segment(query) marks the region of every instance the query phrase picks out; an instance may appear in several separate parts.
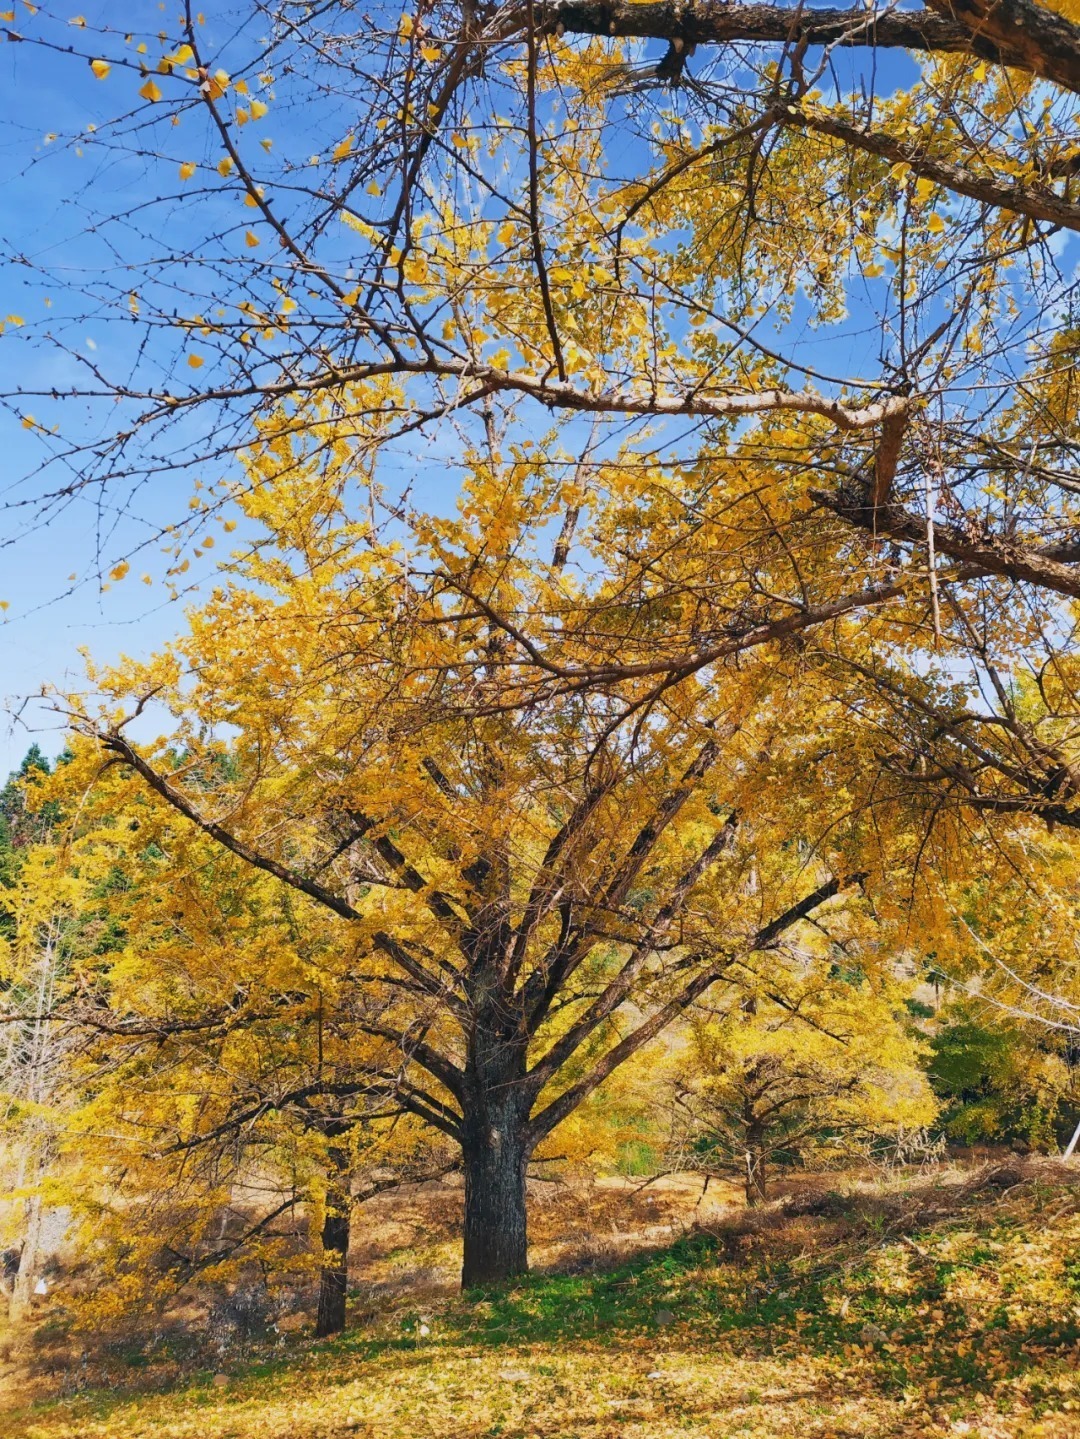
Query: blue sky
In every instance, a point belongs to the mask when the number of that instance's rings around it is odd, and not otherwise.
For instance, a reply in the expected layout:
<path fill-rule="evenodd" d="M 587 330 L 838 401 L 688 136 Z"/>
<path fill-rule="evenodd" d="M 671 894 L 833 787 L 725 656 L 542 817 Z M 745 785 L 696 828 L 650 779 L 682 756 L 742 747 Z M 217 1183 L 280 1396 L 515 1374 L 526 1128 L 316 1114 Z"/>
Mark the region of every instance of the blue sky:
<path fill-rule="evenodd" d="M 179 605 L 168 603 L 159 584 L 148 587 L 131 578 L 104 591 L 97 577 L 100 561 L 119 557 L 188 500 L 191 478 L 182 476 L 140 499 L 140 513 L 115 529 L 109 505 L 87 495 L 57 509 L 43 523 L 31 509 L 9 508 L 34 492 L 34 477 L 47 448 L 42 439 L 24 429 L 15 413 L 0 408 L 0 494 L 7 507 L 0 515 L 0 599 L 8 603 L 0 638 L 0 774 L 16 763 L 35 738 L 50 753 L 62 746 L 62 723 L 40 704 L 24 703 L 45 684 L 79 688 L 84 674 L 79 648 L 87 645 L 98 659 L 148 650 L 178 629 Z M 78 195 L 86 183 L 111 184 L 105 162 L 45 145 L 48 133 L 77 133 L 112 116 L 117 96 L 96 80 L 83 62 L 26 47 L 0 43 L 0 87 L 4 114 L 0 137 L 0 234 L 6 256 L 23 255 L 46 266 L 91 262 L 92 242 L 84 237 Z M 0 390 L 9 390 L 15 381 L 64 385 L 74 368 L 24 342 L 9 325 L 0 348 Z M 26 272 L 6 262 L 0 269 L 0 320 L 13 313 L 32 321 L 41 317 L 47 287 L 26 282 Z M 129 24 L 141 10 L 147 26 L 160 27 L 158 4 L 137 0 L 124 6 Z M 106 340 L 88 323 L 71 341 L 91 358 Z M 91 22 L 96 12 L 117 14 L 121 7 L 113 0 L 111 6 L 82 6 Z"/>
<path fill-rule="evenodd" d="M 156 544 L 141 552 L 147 538 L 185 512 L 194 476 L 191 470 L 160 474 L 119 517 L 114 511 L 118 493 L 84 494 L 52 509 L 43 523 L 34 506 L 18 506 L 41 489 L 37 473 L 51 441 L 23 427 L 18 407 L 0 407 L 0 600 L 7 603 L 0 637 L 0 775 L 17 763 L 33 739 L 53 753 L 62 745 L 62 721 L 30 698 L 45 684 L 78 689 L 84 677 L 80 646 L 105 663 L 121 653 L 145 654 L 181 628 L 182 610 L 212 573 L 214 554 L 193 561 L 182 599 L 170 602 L 161 578 L 168 562 Z M 88 231 L 88 217 L 97 204 L 107 213 L 144 192 L 147 167 L 138 157 L 84 147 L 83 155 L 64 139 L 114 118 L 123 88 L 96 80 L 85 61 L 25 45 L 0 44 L 0 92 L 4 100 L 0 135 L 0 240 L 7 256 L 25 256 L 33 265 L 69 274 L 109 262 L 101 239 Z M 0 321 L 15 313 L 29 322 L 23 331 L 9 324 L 0 342 L 0 394 L 16 386 L 65 388 L 81 374 L 77 360 L 33 345 L 26 337 L 46 314 L 71 351 L 114 372 L 131 356 L 131 335 L 107 316 L 75 319 L 85 313 L 23 265 L 0 265 Z M 22 13 L 23 0 L 0 0 L 15 5 L 23 29 L 50 21 L 56 37 L 73 36 L 82 50 L 93 48 L 95 27 L 122 24 L 151 41 L 168 22 L 157 0 L 97 0 L 63 9 L 48 5 L 33 20 Z M 833 362 L 840 371 L 874 366 L 878 335 L 855 315 L 833 336 L 794 325 L 785 336 L 799 354 L 812 347 L 815 363 Z M 279 138 L 298 156 L 322 149 L 342 122 L 336 104 L 289 108 L 284 94 Z M 431 487 L 445 480 L 452 431 L 421 437 L 402 461 Z M 206 51 L 226 60 L 237 44 L 233 29 L 207 0 Z M 205 140 L 185 129 L 179 141 L 158 131 L 153 140 L 167 153 L 213 163 Z M 909 59 L 889 55 L 879 68 L 879 86 L 889 88 L 916 73 Z M 131 555 L 133 572 L 120 584 L 101 583 L 112 563 Z M 219 197 L 199 194 L 195 236 Z M 87 17 L 87 29 L 64 29 L 77 10 Z M 160 373 L 170 361 L 153 354 L 143 361 Z M 101 50 L 112 57 L 119 48 L 115 30 Z M 183 243 L 183 218 L 166 243 Z M 615 135 L 615 148 L 635 143 Z"/>

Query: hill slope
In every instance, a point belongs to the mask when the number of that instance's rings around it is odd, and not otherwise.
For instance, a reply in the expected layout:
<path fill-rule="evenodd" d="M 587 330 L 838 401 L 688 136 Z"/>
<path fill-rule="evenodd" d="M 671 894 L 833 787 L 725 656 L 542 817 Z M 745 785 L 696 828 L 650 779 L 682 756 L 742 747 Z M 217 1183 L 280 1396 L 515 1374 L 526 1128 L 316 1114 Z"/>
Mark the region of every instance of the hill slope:
<path fill-rule="evenodd" d="M 21 1439 L 319 1439 L 359 1434 L 364 1439 L 610 1439 L 669 1439 L 911 1436 L 967 1434 L 972 1439 L 1073 1439 L 1080 1434 L 1080 1176 L 1047 1162 L 964 1173 L 950 1170 L 880 1188 L 818 1193 L 757 1215 L 738 1215 L 606 1273 L 536 1275 L 507 1294 L 396 1305 L 336 1344 L 298 1348 L 287 1358 L 215 1378 L 209 1371 L 183 1390 L 143 1395 L 92 1394 L 4 1416 L 4 1435 Z"/>

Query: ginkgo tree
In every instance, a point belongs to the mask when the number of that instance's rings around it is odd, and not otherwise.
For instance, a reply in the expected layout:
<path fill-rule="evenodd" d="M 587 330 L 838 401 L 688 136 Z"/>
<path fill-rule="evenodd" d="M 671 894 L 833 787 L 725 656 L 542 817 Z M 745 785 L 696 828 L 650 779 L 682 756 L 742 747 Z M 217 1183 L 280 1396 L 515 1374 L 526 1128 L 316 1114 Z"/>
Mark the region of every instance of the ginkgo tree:
<path fill-rule="evenodd" d="M 698 1016 L 691 1030 L 691 1054 L 678 1068 L 665 1098 L 671 1160 L 677 1167 L 711 1172 L 741 1171 L 748 1205 L 767 1200 L 771 1172 L 785 1163 L 818 1164 L 865 1158 L 875 1143 L 899 1145 L 931 1124 L 937 1107 L 920 1059 L 920 1045 L 903 1007 L 903 987 L 894 976 L 878 975 L 875 982 L 851 969 L 846 973 L 794 972 L 779 985 L 771 975 L 771 993 L 749 995 L 723 1013 Z"/>
<path fill-rule="evenodd" d="M 101 345 L 71 394 L 14 383 L 5 403 L 64 469 L 46 505 L 103 483 L 121 508 L 143 478 L 199 472 L 189 511 L 163 534 L 172 594 L 241 502 L 249 547 L 163 655 L 100 675 L 105 713 L 71 703 L 76 723 L 215 844 L 342 921 L 372 979 L 401 1009 L 375 1033 L 408 1059 L 401 1102 L 461 1147 L 466 1171 L 466 1279 L 511 1273 L 525 1261 L 524 1164 L 561 1117 L 743 955 L 771 946 L 886 853 L 898 874 L 878 895 L 884 909 L 925 892 L 947 920 L 941 891 L 914 873 L 930 854 L 963 863 L 958 838 L 973 812 L 996 817 L 999 843 L 1027 842 L 1033 814 L 1072 825 L 1070 604 L 1077 598 L 1072 240 L 1078 31 L 1073 21 L 1029 0 L 908 13 L 675 4 L 387 7 L 358 33 L 351 5 L 244 7 L 228 33 L 211 10 L 116 32 L 106 11 L 63 26 L 42 10 L 19 22 L 20 67 L 56 47 L 88 67 L 96 128 L 40 163 L 140 151 L 132 189 L 86 183 L 102 271 L 36 318 L 49 263 L 20 253 L 27 291 L 0 344 L 66 347 L 65 319 L 93 313 Z M 1036 656 L 1042 708 L 1035 723 L 1010 697 Z M 131 738 L 163 706 L 170 719 L 159 745 Z M 995 692 L 977 716 L 960 692 L 970 680 Z M 918 63 L 902 73 L 879 65 L 884 49 Z M 101 569 L 122 582 L 133 557 L 116 554 Z"/>
<path fill-rule="evenodd" d="M 80 281 L 15 247 L 25 294 L 1 338 L 17 380 L 5 398 L 14 421 L 39 438 L 65 476 L 40 496 L 48 507 L 104 483 L 122 510 L 141 479 L 199 472 L 189 510 L 161 533 L 172 596 L 215 540 L 254 428 L 285 408 L 297 434 L 333 410 L 342 432 L 378 433 L 396 480 L 372 495 L 371 523 L 381 535 L 451 506 L 489 427 L 529 453 L 505 482 L 543 474 L 571 548 L 587 495 L 634 496 L 650 508 L 621 564 L 621 604 L 652 606 L 646 622 L 608 627 L 576 668 L 521 645 L 530 620 L 510 596 L 497 618 L 520 676 L 527 666 L 543 692 L 652 672 L 686 677 L 741 649 L 786 647 L 812 633 L 827 654 L 838 615 L 869 610 L 887 619 L 875 651 L 836 656 L 871 694 L 928 645 L 951 673 L 990 662 L 1000 673 L 1069 649 L 1063 617 L 1076 596 L 1075 334 L 1069 249 L 1080 220 L 1073 198 L 1078 30 L 1068 14 L 1025 0 L 905 13 L 677 4 L 385 7 L 358 33 L 349 7 L 280 4 L 219 13 L 188 6 L 169 23 L 139 16 L 25 14 L 14 31 L 20 74 L 60 52 L 87 69 L 92 125 L 76 138 L 54 135 L 20 182 L 52 164 L 74 165 L 94 231 L 72 232 Z M 66 321 L 91 315 L 104 346 L 69 356 L 90 378 L 66 391 L 21 382 L 23 345 L 68 349 Z M 130 189 L 96 181 L 95 163 L 137 148 L 141 164 Z M 1040 762 L 999 813 L 1039 807 Z M 100 573 L 121 582 L 134 557 L 100 555 Z M 631 469 L 654 477 L 649 492 L 623 484 Z M 717 569 L 700 538 L 724 550 Z M 305 129 L 275 122 L 303 112 Z"/>
<path fill-rule="evenodd" d="M 635 625 L 637 647 L 662 646 L 670 605 L 626 604 L 619 564 L 632 563 L 643 510 L 633 503 L 595 504 L 577 542 L 594 554 L 578 574 L 567 565 L 564 489 L 493 449 L 476 450 L 457 518 L 429 515 L 385 538 L 369 522 L 370 461 L 331 415 L 296 426 L 283 414 L 248 451 L 250 484 L 240 501 L 264 536 L 224 565 L 220 586 L 160 655 L 94 673 L 101 708 L 74 706 L 71 720 L 87 738 L 63 773 L 64 790 L 89 786 L 109 756 L 108 809 L 126 816 L 150 799 L 208 844 L 339 929 L 322 948 L 335 978 L 320 987 L 325 1025 L 398 1054 L 393 1100 L 459 1146 L 465 1176 L 464 1283 L 500 1280 L 526 1267 L 526 1165 L 551 1133 L 618 1068 L 716 985 L 736 985 L 752 956 L 781 949 L 810 915 L 821 925 L 863 903 L 855 858 L 867 849 L 843 813 L 813 812 L 774 780 L 777 755 L 819 712 L 802 706 L 798 651 L 789 666 L 747 661 L 681 676 L 652 661 L 598 683 L 607 637 Z M 131 727 L 168 714 L 160 740 L 137 740 Z M 302 981 L 294 1002 L 312 1006 L 311 980 Z M 528 631 L 506 616 L 528 612 Z"/>
<path fill-rule="evenodd" d="M 62 863 L 73 872 L 106 870 L 109 883 L 99 886 L 96 907 L 117 941 L 79 967 L 79 998 L 52 1013 L 53 1028 L 79 1040 L 72 1084 L 82 1100 L 67 1140 L 82 1156 L 72 1201 L 83 1222 L 85 1246 L 117 1279 L 112 1303 L 163 1300 L 191 1281 L 221 1283 L 251 1271 L 254 1260 L 280 1279 L 296 1278 L 305 1218 L 320 1262 L 315 1334 L 322 1336 L 344 1328 L 353 1210 L 361 1200 L 411 1179 L 430 1177 L 448 1167 L 448 1156 L 426 1140 L 395 1100 L 401 1060 L 369 1027 L 386 1021 L 385 1003 L 367 993 L 320 916 L 292 906 L 289 891 L 216 848 L 152 796 L 136 806 L 107 774 L 84 798 L 78 823 L 67 837 Z M 80 759 L 58 787 L 68 796 Z M 204 777 L 204 792 L 214 793 L 213 773 Z"/>

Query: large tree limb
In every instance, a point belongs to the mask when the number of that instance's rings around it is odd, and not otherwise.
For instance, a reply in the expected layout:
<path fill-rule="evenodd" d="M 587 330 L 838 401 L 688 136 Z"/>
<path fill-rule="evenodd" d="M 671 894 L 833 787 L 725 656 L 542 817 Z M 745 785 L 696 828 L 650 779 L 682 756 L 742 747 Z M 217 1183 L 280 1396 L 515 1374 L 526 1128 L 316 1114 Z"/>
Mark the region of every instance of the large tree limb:
<path fill-rule="evenodd" d="M 618 1067 L 659 1034 L 709 988 L 723 978 L 736 959 L 732 958 L 721 965 L 705 969 L 668 1002 L 606 1053 L 588 1074 L 571 1086 L 531 1119 L 528 1128 L 529 1145 L 535 1145 L 564 1119 Z M 738 958 L 774 945 L 783 933 L 847 887 L 860 882 L 865 876 L 853 875 L 843 879 L 831 878 L 760 929 Z"/>
<path fill-rule="evenodd" d="M 819 415 L 849 433 L 876 427 L 890 415 L 909 406 L 908 399 L 891 395 L 864 405 L 852 405 L 811 390 L 790 390 L 778 387 L 712 395 L 699 386 L 689 386 L 685 391 L 665 394 L 653 386 L 646 389 L 615 383 L 606 389 L 584 389 L 574 383 L 491 366 L 470 358 L 425 359 L 392 359 L 320 369 L 274 381 L 224 385 L 181 396 L 162 391 L 137 391 L 122 386 L 105 391 L 71 391 L 71 398 L 107 398 L 147 402 L 159 407 L 142 416 L 142 421 L 159 420 L 205 403 L 250 400 L 284 400 L 294 396 L 332 392 L 367 380 L 390 376 L 427 376 L 433 379 L 475 384 L 475 391 L 454 401 L 454 409 L 497 393 L 514 392 L 530 397 L 547 407 L 591 414 L 615 414 L 640 417 L 733 418 L 781 412 Z M 20 400 L 51 397 L 51 391 L 19 390 Z"/>
<path fill-rule="evenodd" d="M 955 525 L 934 519 L 935 550 L 982 572 L 1029 583 L 1074 598 L 1080 598 L 1080 544 L 1074 542 L 1031 548 L 990 535 L 973 535 Z M 810 497 L 849 523 L 876 537 L 887 537 L 920 547 L 926 545 L 926 520 L 895 504 L 877 506 L 841 493 L 811 490 Z"/>
<path fill-rule="evenodd" d="M 356 920 L 361 916 L 345 899 L 326 887 L 253 848 L 218 823 L 203 816 L 191 801 L 148 762 L 117 728 L 96 735 L 101 747 L 118 757 L 138 774 L 151 789 L 205 834 L 253 867 L 268 873 L 345 919 Z"/>
<path fill-rule="evenodd" d="M 971 53 L 973 42 L 969 26 L 925 9 L 917 11 L 822 8 L 756 4 L 732 4 L 710 0 L 689 7 L 674 0 L 654 0 L 650 3 L 630 3 L 626 0 L 566 0 L 538 8 L 538 17 L 550 29 L 583 36 L 673 40 L 700 45 L 722 45 L 737 42 L 768 44 L 831 44 L 901 48 L 950 53 Z M 521 17 L 521 10 L 515 6 L 509 15 Z"/>
<path fill-rule="evenodd" d="M 526 652 L 531 661 L 534 653 L 540 656 L 537 666 L 561 680 L 555 693 L 572 692 L 606 683 L 657 676 L 669 676 L 676 681 L 729 657 L 771 643 L 786 640 L 857 610 L 869 609 L 902 595 L 912 582 L 910 576 L 898 581 L 870 587 L 805 608 L 792 599 L 792 612 L 779 619 L 767 619 L 696 651 L 636 662 L 599 661 L 594 664 L 564 666 L 551 659 L 533 643 Z M 518 628 L 492 611 L 492 617 L 513 636 Z M 974 572 L 966 573 L 959 577 L 970 578 Z"/>
<path fill-rule="evenodd" d="M 696 791 L 702 778 L 708 773 L 722 752 L 721 739 L 714 734 L 706 740 L 675 786 L 664 796 L 653 813 L 640 828 L 598 902 L 601 908 L 613 908 L 619 905 L 665 830 L 677 816 L 686 802 Z M 723 739 L 730 739 L 735 727 L 728 727 Z"/>
<path fill-rule="evenodd" d="M 969 33 L 972 52 L 1027 71 L 1080 94 L 1080 27 L 1049 8 L 1032 0 L 929 0 L 929 8 L 946 20 L 959 24 Z"/>
<path fill-rule="evenodd" d="M 731 4 L 714 0 L 687 7 L 678 0 L 656 0 L 642 4 L 625 1 L 574 0 L 545 6 L 536 13 L 548 28 L 578 35 L 682 41 L 686 45 L 723 45 L 739 42 L 778 45 L 818 45 L 906 49 L 934 53 L 967 54 L 1022 69 L 1080 93 L 1080 27 L 1031 0 L 930 0 L 929 8 L 908 12 L 892 6 L 878 9 Z M 504 36 L 524 28 L 523 10 L 515 5 L 501 29 Z"/>
<path fill-rule="evenodd" d="M 433 1049 L 418 1037 L 414 1038 L 404 1031 L 389 1026 L 366 1021 L 356 1021 L 356 1028 L 364 1033 L 387 1040 L 397 1045 L 406 1060 L 414 1060 L 460 1102 L 465 1089 L 465 1075 L 457 1065 Z"/>
<path fill-rule="evenodd" d="M 738 818 L 733 814 L 676 883 L 669 898 L 657 913 L 647 932 L 617 974 L 583 1015 L 557 1040 L 531 1070 L 529 1077 L 536 1093 L 549 1080 L 589 1035 L 626 1000 L 657 940 L 665 934 L 681 911 L 696 883 L 733 841 Z M 530 1028 L 535 1029 L 553 995 L 550 989 L 543 997 L 547 1004 L 537 1005 L 527 1016 Z"/>
<path fill-rule="evenodd" d="M 879 157 L 893 164 L 906 164 L 912 172 L 953 192 L 984 203 L 996 209 L 1010 211 L 1074 231 L 1080 230 L 1080 207 L 1060 197 L 1047 187 L 1031 182 L 1007 181 L 991 173 L 977 174 L 964 166 L 929 155 L 922 144 L 901 140 L 884 131 L 866 129 L 832 115 L 811 111 L 795 106 L 785 106 L 776 110 L 779 123 L 834 138 L 846 145 Z"/>
<path fill-rule="evenodd" d="M 135 771 L 146 784 L 175 810 L 224 848 L 253 867 L 271 875 L 344 919 L 353 921 L 361 919 L 360 913 L 342 897 L 323 885 L 254 848 L 218 823 L 205 817 L 187 797 L 149 763 L 117 728 L 95 735 L 103 748 L 118 757 Z M 375 937 L 375 944 L 431 994 L 442 996 L 446 987 L 387 936 L 381 933 Z"/>

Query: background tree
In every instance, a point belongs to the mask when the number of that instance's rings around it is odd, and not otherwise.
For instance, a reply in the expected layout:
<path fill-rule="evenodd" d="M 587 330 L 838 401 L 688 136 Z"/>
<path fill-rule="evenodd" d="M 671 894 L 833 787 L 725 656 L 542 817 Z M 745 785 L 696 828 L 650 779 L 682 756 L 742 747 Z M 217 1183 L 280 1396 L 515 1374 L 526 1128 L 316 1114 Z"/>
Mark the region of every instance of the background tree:
<path fill-rule="evenodd" d="M 681 1168 L 742 1173 L 748 1205 L 768 1199 L 768 1177 L 773 1169 L 798 1164 L 806 1167 L 864 1155 L 875 1142 L 893 1140 L 929 1126 L 937 1109 L 920 1060 L 921 1056 L 895 982 L 873 985 L 864 977 L 823 977 L 795 972 L 777 996 L 747 997 L 717 1017 L 701 1016 L 692 1024 L 692 1053 L 672 1082 L 670 1109 L 672 1159 Z"/>
<path fill-rule="evenodd" d="M 941 1122 L 947 1135 L 963 1143 L 1018 1143 L 1054 1153 L 1069 1140 L 1077 1122 L 1076 1041 L 991 1013 L 981 1012 L 977 1000 L 958 1000 L 946 1010 L 931 1040 L 930 1080 L 942 1104 Z"/>
<path fill-rule="evenodd" d="M 77 876 L 68 871 L 51 833 L 58 815 L 54 805 L 35 806 L 31 792 L 51 768 L 35 745 L 0 794 L 0 1035 L 0 1142 L 5 1182 L 5 1224 L 18 1256 L 9 1303 L 10 1318 L 17 1321 L 27 1314 L 36 1284 L 41 1280 L 45 1225 L 58 1204 L 60 1154 L 78 1097 L 71 1073 L 73 1038 L 55 1019 L 71 1002 L 74 963 L 87 942 L 81 912 L 87 896 Z"/>
<path fill-rule="evenodd" d="M 55 1007 L 45 1018 L 77 1049 L 69 1079 L 81 1102 L 67 1139 L 80 1153 L 72 1198 L 91 1251 L 120 1279 L 123 1300 L 165 1299 L 196 1278 L 216 1283 L 259 1265 L 280 1283 L 298 1270 L 298 1242 L 306 1215 L 319 1256 L 318 1335 L 343 1328 L 353 1204 L 398 1184 L 445 1170 L 448 1162 L 410 1123 L 394 1097 L 404 1058 L 372 1033 L 385 1014 L 334 948 L 334 937 L 273 881 L 220 852 L 164 805 L 136 803 L 114 781 L 79 799 L 78 818 L 65 835 L 64 863 L 74 874 L 106 876 L 91 886 L 81 919 L 107 929 L 115 942 L 98 948 L 79 966 L 77 1002 Z M 209 800 L 231 768 L 221 756 L 194 781 Z"/>

